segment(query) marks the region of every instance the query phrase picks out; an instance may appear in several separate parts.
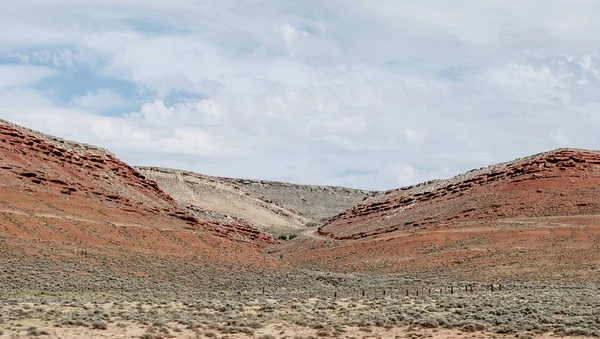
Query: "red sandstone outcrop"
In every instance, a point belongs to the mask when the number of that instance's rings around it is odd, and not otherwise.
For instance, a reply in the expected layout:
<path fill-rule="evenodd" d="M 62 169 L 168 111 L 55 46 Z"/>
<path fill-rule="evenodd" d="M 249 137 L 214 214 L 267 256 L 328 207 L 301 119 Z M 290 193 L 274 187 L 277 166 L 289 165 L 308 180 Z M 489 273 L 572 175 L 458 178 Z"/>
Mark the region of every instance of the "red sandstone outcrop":
<path fill-rule="evenodd" d="M 600 152 L 570 149 L 560 149 L 554 151 L 468 173 L 449 180 L 433 181 L 426 185 L 416 186 L 406 190 L 393 191 L 354 207 L 334 217 L 326 224 L 319 229 L 319 234 L 336 239 L 358 239 L 395 231 L 421 227 L 473 221 L 492 220 L 501 218 L 591 214 L 600 213 Z"/>
<path fill-rule="evenodd" d="M 575 282 L 596 281 L 600 278 L 600 250 L 600 152 L 574 149 L 559 149 L 510 162 L 472 171 L 447 180 L 437 180 L 397 190 L 386 192 L 334 217 L 315 233 L 306 233 L 296 239 L 270 248 L 272 255 L 281 254 L 286 262 L 298 267 L 350 272 L 400 273 L 427 277 L 434 281 L 443 276 L 453 279 L 486 280 L 526 280 Z"/>
<path fill-rule="evenodd" d="M 119 160 L 108 151 L 95 147 L 67 141 L 49 136 L 0 120 L 0 176 L 3 188 L 2 195 L 6 195 L 8 189 L 52 197 L 59 200 L 62 195 L 68 201 L 84 201 L 105 206 L 109 209 L 136 215 L 135 219 L 143 226 L 148 217 L 156 217 L 164 220 L 166 226 L 181 225 L 182 229 L 204 232 L 231 240 L 248 243 L 259 247 L 278 242 L 273 237 L 254 228 L 244 222 L 224 223 L 198 219 L 180 206 L 153 181 L 147 179 L 135 169 Z M 5 205 L 13 202 L 4 196 L 0 196 Z"/>

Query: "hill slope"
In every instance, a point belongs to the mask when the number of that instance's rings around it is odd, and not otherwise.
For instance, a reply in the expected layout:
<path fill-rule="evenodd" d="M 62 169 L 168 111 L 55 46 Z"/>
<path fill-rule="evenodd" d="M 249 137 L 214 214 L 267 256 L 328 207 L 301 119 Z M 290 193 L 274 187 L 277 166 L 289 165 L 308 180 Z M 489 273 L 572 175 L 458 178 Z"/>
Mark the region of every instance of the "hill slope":
<path fill-rule="evenodd" d="M 359 270 L 366 269 L 378 272 L 397 272 L 408 271 L 431 272 L 459 275 L 490 275 L 519 277 L 524 275 L 539 276 L 553 275 L 590 278 L 599 276 L 596 267 L 600 264 L 600 152 L 583 150 L 561 149 L 470 172 L 451 179 L 434 181 L 378 196 L 337 215 L 319 229 L 313 236 L 282 245 L 279 251 L 290 254 L 288 259 L 296 264 L 341 270 Z"/>
<path fill-rule="evenodd" d="M 166 192 L 171 196 L 184 208 L 196 216 L 225 223 L 235 221 L 247 223 L 255 227 L 273 234 L 279 234 L 299 232 L 305 229 L 309 220 L 297 212 L 288 210 L 269 199 L 261 195 L 256 194 L 228 181 L 187 171 L 149 167 L 137 167 L 137 170 L 145 176 L 153 180 Z"/>
<path fill-rule="evenodd" d="M 335 186 L 299 185 L 290 183 L 262 180 L 256 180 L 229 178 L 219 178 L 241 186 L 247 190 L 263 196 L 292 211 L 297 211 L 309 219 L 311 223 L 321 225 L 333 216 L 346 210 L 354 206 L 368 198 L 376 196 L 382 192 L 355 189 Z"/>
<path fill-rule="evenodd" d="M 196 216 L 225 223 L 235 220 L 243 221 L 257 228 L 276 235 L 296 233 L 321 224 L 331 217 L 355 205 L 368 197 L 374 196 L 377 192 L 366 191 L 337 187 L 300 185 L 268 181 L 215 177 L 179 170 L 150 167 L 136 167 L 144 176 L 157 182 L 160 188 L 170 195 L 184 208 Z"/>
<path fill-rule="evenodd" d="M 179 267 L 187 270 L 195 266 L 273 267 L 277 264 L 254 248 L 277 242 L 273 238 L 242 222 L 226 224 L 196 218 L 182 208 L 153 182 L 103 149 L 62 140 L 26 129 L 0 120 L 0 267 L 6 265 L 15 277 L 20 272 L 31 276 L 31 272 L 21 272 L 27 260 L 50 259 L 57 265 L 64 263 L 69 276 L 74 272 L 82 272 L 82 267 L 102 267 L 95 260 L 102 260 L 111 272 L 116 270 L 127 276 L 154 276 L 166 281 L 165 274 L 172 274 Z M 156 264 L 166 260 L 177 262 L 162 266 Z M 69 280 L 80 281 L 83 273 Z"/>

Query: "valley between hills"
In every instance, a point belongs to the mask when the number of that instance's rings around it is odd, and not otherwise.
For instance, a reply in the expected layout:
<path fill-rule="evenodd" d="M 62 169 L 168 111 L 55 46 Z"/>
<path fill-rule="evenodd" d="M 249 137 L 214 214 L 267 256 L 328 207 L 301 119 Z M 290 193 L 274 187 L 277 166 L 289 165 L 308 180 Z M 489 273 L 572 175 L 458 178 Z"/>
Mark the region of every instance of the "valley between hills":
<path fill-rule="evenodd" d="M 175 169 L 130 166 L 104 149 L 46 135 L 6 121 L 0 121 L 0 338 L 42 337 L 57 338 L 420 338 L 509 338 L 600 337 L 600 151 L 578 149 L 559 149 L 468 172 L 455 177 L 382 192 L 337 187 L 300 185 L 262 180 L 214 177 Z"/>

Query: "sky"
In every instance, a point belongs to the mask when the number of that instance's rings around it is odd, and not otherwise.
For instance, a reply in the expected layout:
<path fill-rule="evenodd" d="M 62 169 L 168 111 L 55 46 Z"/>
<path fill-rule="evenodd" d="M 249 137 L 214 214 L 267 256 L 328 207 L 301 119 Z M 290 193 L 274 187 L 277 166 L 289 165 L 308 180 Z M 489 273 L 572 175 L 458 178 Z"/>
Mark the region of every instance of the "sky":
<path fill-rule="evenodd" d="M 336 185 L 367 189 L 390 189 L 438 178 L 446 178 L 476 168 L 561 147 L 600 148 L 600 0 L 509 1 L 448 0 L 300 0 L 296 1 L 276 0 L 170 0 L 21 0 L 0 2 L 0 118 L 53 135 L 103 147 L 130 164 L 178 168 L 211 175 L 277 180 L 303 184 Z"/>

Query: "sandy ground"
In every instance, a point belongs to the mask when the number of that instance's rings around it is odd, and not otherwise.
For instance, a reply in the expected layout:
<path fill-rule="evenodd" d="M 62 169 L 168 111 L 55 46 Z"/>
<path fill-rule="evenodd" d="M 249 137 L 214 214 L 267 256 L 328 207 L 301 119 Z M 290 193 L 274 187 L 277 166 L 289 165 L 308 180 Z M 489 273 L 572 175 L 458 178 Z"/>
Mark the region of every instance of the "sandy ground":
<path fill-rule="evenodd" d="M 163 331 L 150 327 L 145 328 L 138 325 L 124 322 L 116 324 L 109 324 L 106 330 L 75 327 L 68 327 L 56 328 L 47 323 L 39 322 L 25 322 L 19 329 L 7 331 L 6 329 L 0 338 L 23 338 L 36 336 L 28 333 L 36 333 L 29 329 L 34 326 L 44 333 L 38 336 L 45 338 L 152 338 L 229 338 L 234 339 L 257 338 L 296 338 L 325 337 L 350 339 L 355 338 L 365 339 L 370 338 L 376 339 L 415 338 L 496 338 L 500 339 L 505 338 L 587 338 L 583 336 L 574 337 L 570 336 L 560 336 L 550 333 L 538 334 L 530 333 L 508 334 L 499 334 L 479 331 L 471 332 L 465 332 L 453 329 L 430 329 L 414 327 L 394 327 L 388 328 L 374 327 L 366 329 L 355 327 L 344 327 L 343 333 L 335 334 L 326 334 L 314 329 L 309 329 L 288 324 L 273 324 L 257 330 L 252 334 L 239 333 L 233 334 L 223 334 L 216 330 L 206 329 L 189 330 L 179 324 L 168 324 L 171 329 L 167 331 Z"/>

